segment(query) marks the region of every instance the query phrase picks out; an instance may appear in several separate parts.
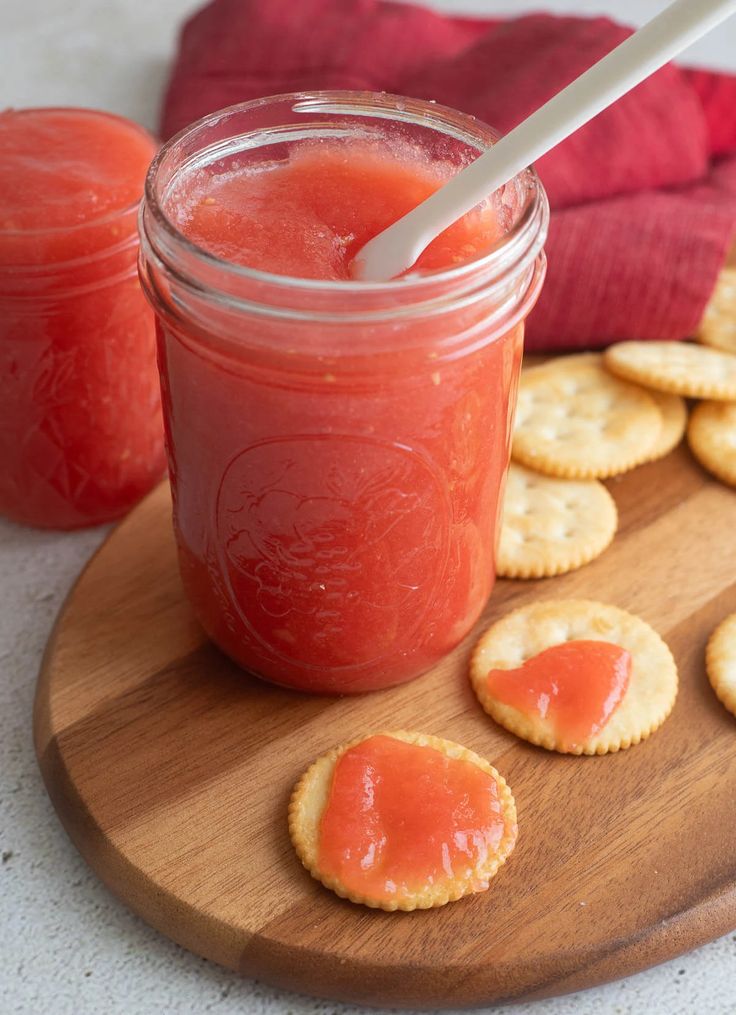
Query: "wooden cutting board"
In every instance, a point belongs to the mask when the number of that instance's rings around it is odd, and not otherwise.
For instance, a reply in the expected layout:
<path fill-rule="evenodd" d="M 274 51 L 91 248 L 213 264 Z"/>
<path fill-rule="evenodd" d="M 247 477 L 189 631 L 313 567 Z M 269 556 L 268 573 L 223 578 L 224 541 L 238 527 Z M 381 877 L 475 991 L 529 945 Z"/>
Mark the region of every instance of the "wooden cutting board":
<path fill-rule="evenodd" d="M 648 741 L 619 754 L 598 758 L 563 757 L 526 745 L 493 724 L 477 705 L 466 679 L 467 658 L 477 632 L 430 674 L 404 687 L 355 698 L 306 697 L 267 685 L 245 675 L 207 643 L 183 597 L 176 566 L 167 487 L 158 489 L 123 522 L 92 560 L 68 598 L 48 648 L 38 686 L 35 714 L 36 748 L 47 788 L 69 835 L 104 882 L 147 922 L 191 950 L 247 975 L 302 992 L 377 1005 L 444 1007 L 534 998 L 578 989 L 641 970 L 736 927 L 736 723 L 717 701 L 705 678 L 703 658 L 707 636 L 725 615 L 736 610 L 736 493 L 705 476 L 683 446 L 666 459 L 609 482 L 621 512 L 621 528 L 612 547 L 594 563 L 565 577 L 531 582 L 499 582 L 477 631 L 512 607 L 540 598 L 583 596 L 611 602 L 641 615 L 662 633 L 675 654 L 681 673 L 680 695 L 670 719 Z M 517 850 L 486 893 L 437 910 L 407 914 L 374 912 L 341 900 L 312 880 L 293 854 L 287 833 L 286 806 L 295 779 L 317 754 L 362 732 L 402 726 L 457 740 L 490 759 L 507 778 L 517 798 L 520 832 Z"/>

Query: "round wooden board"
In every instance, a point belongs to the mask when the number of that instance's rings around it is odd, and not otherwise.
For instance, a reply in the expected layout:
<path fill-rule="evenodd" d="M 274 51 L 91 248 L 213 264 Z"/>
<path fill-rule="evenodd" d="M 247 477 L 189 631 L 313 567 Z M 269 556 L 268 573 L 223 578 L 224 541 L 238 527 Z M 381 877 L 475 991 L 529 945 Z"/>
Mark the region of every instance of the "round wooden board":
<path fill-rule="evenodd" d="M 498 583 L 480 627 L 523 602 L 542 597 L 592 596 L 624 607 L 648 619 L 668 641 L 680 667 L 681 689 L 672 717 L 648 741 L 619 754 L 595 759 L 557 756 L 524 744 L 493 724 L 477 706 L 466 679 L 467 657 L 476 632 L 433 672 L 407 686 L 356 698 L 306 697 L 259 682 L 240 671 L 206 641 L 183 598 L 176 567 L 168 490 L 161 486 L 124 521 L 94 557 L 70 595 L 50 643 L 39 682 L 35 715 L 36 748 L 49 793 L 73 841 L 106 884 L 149 923 L 195 952 L 264 981 L 316 995 L 377 1005 L 449 1007 L 531 998 L 570 991 L 624 975 L 676 955 L 736 926 L 736 721 L 717 701 L 705 678 L 703 658 L 706 638 L 722 617 L 736 609 L 736 493 L 709 479 L 683 449 L 610 483 L 621 512 L 621 529 L 611 549 L 587 568 L 558 579 Z M 286 807 L 293 784 L 312 759 L 333 745 L 377 728 L 400 726 L 451 738 L 486 756 L 507 778 L 517 798 L 520 832 L 518 847 L 487 893 L 436 910 L 408 914 L 375 912 L 341 900 L 312 880 L 296 859 L 287 834 Z"/>

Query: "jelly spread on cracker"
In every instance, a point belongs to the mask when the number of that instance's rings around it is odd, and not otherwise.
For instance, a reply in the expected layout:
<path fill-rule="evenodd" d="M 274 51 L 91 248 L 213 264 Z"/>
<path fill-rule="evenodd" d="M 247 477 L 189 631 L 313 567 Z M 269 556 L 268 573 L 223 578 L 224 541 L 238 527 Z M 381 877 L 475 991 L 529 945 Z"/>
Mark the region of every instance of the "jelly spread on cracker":
<path fill-rule="evenodd" d="M 412 744 L 383 735 L 373 736 L 344 752 L 337 761 L 328 800 L 321 819 L 319 842 L 319 864 L 322 874 L 336 878 L 349 890 L 379 900 L 400 899 L 404 894 L 419 892 L 426 886 L 466 879 L 499 847 L 505 831 L 505 821 L 495 779 L 470 761 L 450 757 L 431 747 Z M 487 887 L 487 880 L 475 887 L 475 891 Z"/>
<path fill-rule="evenodd" d="M 569 748 L 575 747 L 602 729 L 625 695 L 628 686 L 632 662 L 630 652 L 615 644 L 596 640 L 574 640 L 549 647 L 514 669 L 491 669 L 488 675 L 488 688 L 495 698 L 525 714 L 537 716 L 551 723 L 558 738 Z"/>

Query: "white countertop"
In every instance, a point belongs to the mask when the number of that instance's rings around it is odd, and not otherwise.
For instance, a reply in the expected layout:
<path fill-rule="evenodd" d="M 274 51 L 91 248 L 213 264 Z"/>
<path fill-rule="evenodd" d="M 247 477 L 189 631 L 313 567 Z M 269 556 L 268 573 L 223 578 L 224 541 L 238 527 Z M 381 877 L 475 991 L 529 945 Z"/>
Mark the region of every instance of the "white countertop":
<path fill-rule="evenodd" d="M 108 893 L 81 859 L 59 825 L 38 774 L 31 739 L 31 711 L 37 667 L 54 618 L 72 581 L 105 533 L 101 530 L 64 535 L 35 532 L 0 522 L 0 1012 L 9 1015 L 192 1015 L 252 1012 L 267 1015 L 352 1015 L 357 1009 L 280 992 L 238 977 L 185 951 L 146 926 Z M 116 111 L 153 127 L 179 21 L 200 4 L 195 0 L 3 0 L 0 12 L 0 97 L 8 105 L 86 105 Z M 505 1009 L 514 1015 L 701 1015 L 732 1015 L 736 1010 L 736 932 L 679 959 L 620 982 L 563 998 Z M 464 13 L 504 13 L 543 8 L 564 12 L 607 13 L 636 24 L 662 9 L 664 0 L 435 0 L 434 6 Z M 736 18 L 690 52 L 689 61 L 736 71 L 736 22 Z"/>

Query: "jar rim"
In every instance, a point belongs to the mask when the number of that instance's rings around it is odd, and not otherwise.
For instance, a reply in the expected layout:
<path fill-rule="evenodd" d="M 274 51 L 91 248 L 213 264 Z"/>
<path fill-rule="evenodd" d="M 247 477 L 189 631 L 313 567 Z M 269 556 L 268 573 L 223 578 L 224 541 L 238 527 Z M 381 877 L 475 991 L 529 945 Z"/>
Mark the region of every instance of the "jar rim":
<path fill-rule="evenodd" d="M 7 237 L 21 236 L 30 237 L 77 234 L 87 229 L 97 228 L 125 217 L 136 215 L 143 199 L 143 192 L 136 200 L 119 208 L 110 210 L 102 215 L 67 225 L 25 229 L 0 228 L 0 236 Z M 65 106 L 42 106 L 5 110 L 16 115 L 22 115 L 36 113 L 67 113 L 87 115 L 91 117 L 117 121 L 148 139 L 157 151 L 160 147 L 160 143 L 156 137 L 142 125 L 122 115 L 89 107 Z"/>
<path fill-rule="evenodd" d="M 194 121 L 165 142 L 153 158 L 146 177 L 142 212 L 150 212 L 156 224 L 176 246 L 206 269 L 225 272 L 232 279 L 315 294 L 353 294 L 385 296 L 445 283 L 461 282 L 470 276 L 492 270 L 525 234 L 533 233 L 528 246 L 533 244 L 539 229 L 540 206 L 546 207 L 546 197 L 540 180 L 532 165 L 508 182 L 526 180 L 529 198 L 515 222 L 489 250 L 457 265 L 407 274 L 385 281 L 375 281 L 306 278 L 269 272 L 226 260 L 198 245 L 183 233 L 166 213 L 156 191 L 157 179 L 161 166 L 172 150 L 200 128 L 214 125 L 229 116 L 287 102 L 304 108 L 299 110 L 358 115 L 370 115 L 386 119 L 403 119 L 416 123 L 421 115 L 425 125 L 441 133 L 457 137 L 477 147 L 490 147 L 500 135 L 480 119 L 431 100 L 415 99 L 386 92 L 339 90 L 311 90 L 269 96 L 227 106 Z M 141 231 L 146 229 L 142 218 Z"/>

